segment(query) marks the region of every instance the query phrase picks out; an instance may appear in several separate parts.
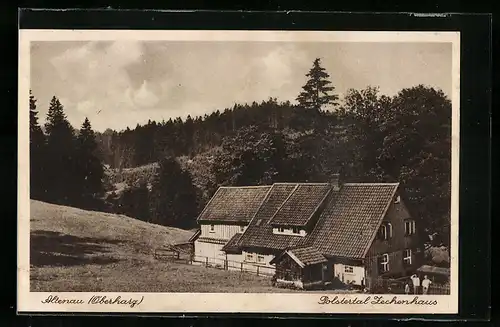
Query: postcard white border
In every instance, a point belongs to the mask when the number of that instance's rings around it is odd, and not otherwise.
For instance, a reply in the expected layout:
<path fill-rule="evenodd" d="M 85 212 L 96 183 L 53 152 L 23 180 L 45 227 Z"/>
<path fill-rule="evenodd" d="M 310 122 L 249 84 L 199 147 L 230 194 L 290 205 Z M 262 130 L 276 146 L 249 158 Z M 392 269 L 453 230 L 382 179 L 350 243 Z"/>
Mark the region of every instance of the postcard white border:
<path fill-rule="evenodd" d="M 220 31 L 213 30 L 201 31 L 186 30 L 178 31 L 152 30 L 148 31 L 128 30 L 19 30 L 19 65 L 18 166 L 18 267 L 17 300 L 18 312 L 126 312 L 149 313 L 322 313 L 403 314 L 458 313 L 458 279 L 459 161 L 459 138 L 460 68 L 460 32 L 387 32 L 329 31 Z M 438 300 L 436 305 L 380 305 L 318 304 L 321 295 L 328 295 L 331 299 L 336 295 L 328 292 L 323 294 L 247 293 L 70 293 L 29 292 L 29 248 L 30 235 L 29 172 L 29 122 L 28 105 L 30 78 L 30 41 L 82 41 L 99 40 L 136 40 L 205 41 L 225 41 L 312 42 L 424 42 L 452 43 L 452 138 L 451 247 L 450 251 L 451 265 L 450 295 L 420 295 L 419 298 L 428 301 Z M 62 298 L 75 298 L 87 300 L 94 295 L 116 296 L 142 298 L 142 303 L 136 307 L 100 304 L 102 305 L 41 304 L 50 295 L 56 295 Z M 338 294 L 340 298 L 351 299 L 357 297 L 363 299 L 368 295 L 353 294 L 349 295 Z M 412 300 L 414 296 L 398 295 L 398 299 Z M 391 299 L 394 295 L 384 295 L 384 299 Z"/>

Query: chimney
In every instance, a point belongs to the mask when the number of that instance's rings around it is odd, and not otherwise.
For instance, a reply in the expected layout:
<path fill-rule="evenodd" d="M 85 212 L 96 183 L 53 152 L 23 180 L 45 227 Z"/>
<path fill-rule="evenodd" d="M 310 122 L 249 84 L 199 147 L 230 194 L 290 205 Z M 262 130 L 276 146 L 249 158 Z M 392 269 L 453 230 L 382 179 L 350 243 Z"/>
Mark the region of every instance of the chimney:
<path fill-rule="evenodd" d="M 339 191 L 340 189 L 341 184 L 340 177 L 340 173 L 334 173 L 336 174 L 332 174 L 332 176 L 330 180 L 330 184 L 333 190 L 335 191 Z"/>

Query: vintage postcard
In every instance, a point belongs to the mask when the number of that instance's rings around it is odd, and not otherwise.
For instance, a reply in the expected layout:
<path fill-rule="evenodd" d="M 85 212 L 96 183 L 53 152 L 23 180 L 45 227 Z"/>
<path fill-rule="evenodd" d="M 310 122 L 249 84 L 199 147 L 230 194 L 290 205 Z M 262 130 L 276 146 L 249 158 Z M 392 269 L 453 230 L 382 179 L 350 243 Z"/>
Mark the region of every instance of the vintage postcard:
<path fill-rule="evenodd" d="M 401 313 L 405 314 L 458 313 L 458 217 L 460 37 L 459 32 L 253 31 L 20 30 L 18 201 L 18 312 L 252 313 Z"/>

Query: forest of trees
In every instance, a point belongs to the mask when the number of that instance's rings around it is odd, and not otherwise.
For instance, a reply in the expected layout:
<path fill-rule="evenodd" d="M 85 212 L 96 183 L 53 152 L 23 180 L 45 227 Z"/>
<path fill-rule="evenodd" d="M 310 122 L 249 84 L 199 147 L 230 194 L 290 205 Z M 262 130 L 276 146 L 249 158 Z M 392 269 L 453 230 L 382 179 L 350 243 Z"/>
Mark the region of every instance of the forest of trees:
<path fill-rule="evenodd" d="M 361 90 L 350 89 L 341 99 L 320 60 L 316 59 L 307 75 L 308 80 L 296 98 L 297 104 L 269 99 L 259 103 L 239 104 L 198 117 L 177 118 L 159 122 L 154 121 L 121 131 L 107 130 L 102 133 L 93 132 L 89 120 L 85 120 L 79 130 L 74 130 L 66 119 L 62 105 L 55 96 L 51 101 L 44 131 L 39 126 L 35 98 L 30 94 L 31 187 L 32 198 L 51 202 L 123 213 L 150 222 L 187 228 L 194 227 L 196 216 L 216 189 L 222 185 L 249 185 L 268 184 L 279 181 L 328 181 L 334 173 L 341 172 L 345 181 L 370 182 L 401 182 L 413 214 L 422 221 L 429 234 L 436 234 L 442 242 L 447 243 L 450 217 L 451 167 L 451 102 L 442 91 L 422 85 L 403 89 L 391 97 L 380 94 L 377 87 L 370 86 Z M 124 169 L 137 167 L 153 163 L 159 164 L 152 183 L 140 181 L 117 196 L 105 197 L 105 192 L 112 191 L 105 181 L 106 170 L 118 174 Z M 209 181 L 202 187 L 195 185 L 192 172 L 180 165 L 179 157 L 195 159 L 202 157 L 211 158 L 203 174 Z"/>

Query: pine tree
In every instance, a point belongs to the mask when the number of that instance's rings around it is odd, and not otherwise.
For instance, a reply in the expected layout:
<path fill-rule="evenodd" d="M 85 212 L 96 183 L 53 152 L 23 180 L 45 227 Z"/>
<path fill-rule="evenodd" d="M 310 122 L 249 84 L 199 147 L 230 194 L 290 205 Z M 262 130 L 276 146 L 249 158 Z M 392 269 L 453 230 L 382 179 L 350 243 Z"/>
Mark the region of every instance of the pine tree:
<path fill-rule="evenodd" d="M 47 187 L 47 201 L 60 204 L 73 204 L 77 194 L 77 189 L 74 187 L 75 177 L 74 173 L 76 160 L 75 155 L 75 142 L 73 130 L 64 113 L 64 109 L 59 100 L 54 96 L 50 102 L 49 109 L 45 126 L 47 137 L 47 157 L 49 162 L 46 167 L 46 178 L 50 183 Z"/>
<path fill-rule="evenodd" d="M 103 182 L 104 172 L 102 164 L 98 156 L 98 145 L 96 141 L 95 134 L 92 128 L 89 119 L 85 118 L 78 135 L 77 140 L 77 146 L 78 168 L 75 174 L 75 178 L 77 179 L 75 187 L 79 187 L 80 198 L 79 203 L 81 207 L 92 209 L 98 209 L 99 198 L 103 190 Z"/>
<path fill-rule="evenodd" d="M 303 90 L 296 99 L 301 107 L 308 109 L 321 110 L 325 106 L 330 104 L 335 106 L 337 105 L 338 95 L 330 93 L 335 90 L 335 87 L 331 86 L 331 81 L 329 81 L 330 75 L 326 72 L 325 68 L 321 67 L 320 59 L 316 58 L 314 61 L 313 66 L 306 75 L 309 79 L 303 87 Z"/>
<path fill-rule="evenodd" d="M 147 185 L 143 180 L 137 185 L 135 185 L 129 188 L 125 189 L 122 195 L 118 201 L 119 204 L 116 210 L 119 213 L 144 221 L 151 222 L 150 216 L 149 197 L 149 191 Z"/>
<path fill-rule="evenodd" d="M 36 106 L 36 100 L 30 89 L 29 103 L 30 111 L 30 194 L 33 199 L 43 200 L 45 188 L 44 176 L 45 158 L 44 154 L 45 146 L 45 137 L 41 128 L 38 122 L 38 114 Z"/>
<path fill-rule="evenodd" d="M 175 158 L 169 157 L 160 160 L 160 168 L 157 176 L 152 186 L 151 198 L 151 202 L 153 218 L 152 221 L 158 224 L 183 228 L 189 228 L 195 226 L 197 213 L 197 195 L 195 186 L 193 184 L 191 176 L 188 172 L 183 170 Z"/>

